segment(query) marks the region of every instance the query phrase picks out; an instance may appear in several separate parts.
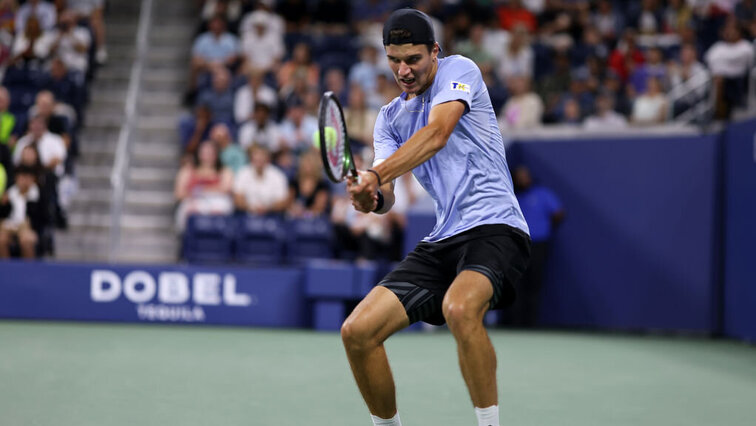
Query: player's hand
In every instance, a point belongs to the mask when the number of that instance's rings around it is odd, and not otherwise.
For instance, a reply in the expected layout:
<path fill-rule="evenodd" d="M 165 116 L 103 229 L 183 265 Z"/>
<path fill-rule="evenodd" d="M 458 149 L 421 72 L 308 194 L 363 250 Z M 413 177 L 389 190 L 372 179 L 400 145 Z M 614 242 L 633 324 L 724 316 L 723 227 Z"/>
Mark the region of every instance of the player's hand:
<path fill-rule="evenodd" d="M 378 184 L 377 179 L 373 173 L 362 171 L 358 171 L 359 179 L 355 179 L 353 176 L 349 176 L 347 182 L 348 190 L 352 204 L 356 210 L 366 213 L 372 212 L 377 206 L 377 198 Z"/>

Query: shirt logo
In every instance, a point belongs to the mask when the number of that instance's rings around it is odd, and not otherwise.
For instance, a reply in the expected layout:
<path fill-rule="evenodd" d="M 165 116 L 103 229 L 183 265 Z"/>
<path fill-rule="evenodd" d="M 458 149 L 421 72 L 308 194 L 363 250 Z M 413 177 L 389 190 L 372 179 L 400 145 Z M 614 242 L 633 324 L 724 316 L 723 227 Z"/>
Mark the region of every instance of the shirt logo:
<path fill-rule="evenodd" d="M 470 86 L 467 84 L 455 81 L 451 81 L 451 90 L 464 91 L 462 92 L 470 93 Z"/>

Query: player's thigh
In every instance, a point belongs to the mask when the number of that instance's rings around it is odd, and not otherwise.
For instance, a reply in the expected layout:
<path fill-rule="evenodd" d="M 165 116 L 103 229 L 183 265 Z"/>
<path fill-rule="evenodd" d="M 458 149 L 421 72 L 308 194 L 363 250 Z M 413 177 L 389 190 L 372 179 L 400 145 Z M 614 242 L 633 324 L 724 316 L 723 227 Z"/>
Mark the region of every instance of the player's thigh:
<path fill-rule="evenodd" d="M 395 294 L 383 286 L 376 286 L 370 292 L 357 306 L 342 325 L 342 336 L 345 341 L 359 341 L 382 342 L 394 333 L 408 326 L 409 320 L 403 305 Z"/>
<path fill-rule="evenodd" d="M 447 322 L 453 322 L 454 320 L 475 319 L 482 319 L 489 308 L 491 299 L 493 297 L 494 291 L 491 281 L 483 274 L 476 271 L 468 270 L 463 270 L 455 279 L 446 293 L 442 305 L 442 310 Z"/>

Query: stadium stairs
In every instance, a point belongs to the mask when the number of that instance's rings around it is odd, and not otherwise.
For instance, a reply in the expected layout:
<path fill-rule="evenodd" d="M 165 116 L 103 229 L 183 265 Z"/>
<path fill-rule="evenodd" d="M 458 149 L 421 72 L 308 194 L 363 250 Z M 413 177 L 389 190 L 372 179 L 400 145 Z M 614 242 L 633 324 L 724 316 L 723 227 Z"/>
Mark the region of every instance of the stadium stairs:
<path fill-rule="evenodd" d="M 182 111 L 181 96 L 185 88 L 190 47 L 196 22 L 191 2 L 154 1 L 146 55 L 137 106 L 136 127 L 133 132 L 118 243 L 111 245 L 111 206 L 112 190 L 110 177 L 113 170 L 119 133 L 124 121 L 124 111 L 132 66 L 137 52 L 136 43 L 141 2 L 132 0 L 109 1 L 106 19 L 109 62 L 99 70 L 92 86 L 86 124 L 81 135 L 81 154 L 77 161 L 76 172 L 79 188 L 68 209 L 69 229 L 56 233 L 56 258 L 63 260 L 133 262 L 175 262 L 178 254 L 178 243 L 174 227 L 173 183 L 179 164 L 179 154 L 176 124 Z"/>

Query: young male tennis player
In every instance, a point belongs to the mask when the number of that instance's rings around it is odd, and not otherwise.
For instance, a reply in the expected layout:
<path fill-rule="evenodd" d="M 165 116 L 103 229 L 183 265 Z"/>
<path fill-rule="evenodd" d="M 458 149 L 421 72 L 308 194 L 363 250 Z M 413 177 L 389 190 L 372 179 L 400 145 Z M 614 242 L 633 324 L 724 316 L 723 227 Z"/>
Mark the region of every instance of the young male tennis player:
<path fill-rule="evenodd" d="M 528 227 L 515 197 L 502 139 L 488 93 L 479 69 L 472 61 L 462 56 L 438 57 L 439 51 L 428 16 L 414 9 L 400 9 L 390 15 L 383 28 L 383 42 L 388 60 L 402 95 L 382 108 L 374 129 L 375 166 L 359 173 L 359 181 L 349 178 L 349 190 L 353 205 L 359 211 L 383 214 L 390 210 L 394 201 L 393 180 L 411 170 L 435 202 L 436 224 L 431 233 L 361 301 L 344 323 L 341 331 L 348 358 L 358 386 L 372 415 L 374 425 L 401 425 L 396 404 L 394 382 L 383 344 L 390 335 L 417 321 L 440 325 L 446 322 L 457 343 L 460 368 L 470 394 L 480 426 L 499 426 L 495 352 L 483 325 L 484 314 L 490 309 L 506 306 L 514 300 L 513 285 L 527 267 L 530 249 Z"/>

